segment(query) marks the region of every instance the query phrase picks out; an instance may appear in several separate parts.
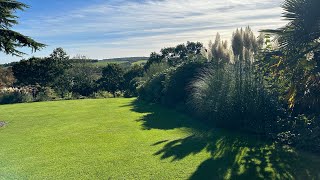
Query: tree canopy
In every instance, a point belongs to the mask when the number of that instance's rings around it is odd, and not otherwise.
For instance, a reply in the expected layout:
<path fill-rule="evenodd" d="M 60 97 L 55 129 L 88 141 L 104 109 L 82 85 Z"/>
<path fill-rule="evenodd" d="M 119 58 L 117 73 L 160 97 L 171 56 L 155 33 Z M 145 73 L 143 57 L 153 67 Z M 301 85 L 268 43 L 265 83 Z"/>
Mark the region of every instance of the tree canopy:
<path fill-rule="evenodd" d="M 119 64 L 110 64 L 103 68 L 102 73 L 102 77 L 99 81 L 100 85 L 101 88 L 112 93 L 114 96 L 115 98 L 117 90 L 118 91 L 120 91 L 123 89 L 124 77 L 124 71 Z"/>
<path fill-rule="evenodd" d="M 18 24 L 18 16 L 14 15 L 14 14 L 17 10 L 21 10 L 22 11 L 29 7 L 25 4 L 14 0 L 0 0 L 0 51 L 5 52 L 3 53 L 10 54 L 16 56 L 20 56 L 26 54 L 23 52 L 18 50 L 18 48 L 25 47 L 31 48 L 33 52 L 34 52 L 46 46 L 44 44 L 37 42 L 31 38 L 20 33 L 12 30 L 11 29 L 14 25 Z"/>
<path fill-rule="evenodd" d="M 288 55 L 299 55 L 295 57 L 300 57 L 320 47 L 320 15 L 319 11 L 320 5 L 320 0 L 285 0 L 283 7 L 284 10 L 283 17 L 290 22 L 283 27 L 275 30 L 265 30 L 265 32 L 276 34 L 276 38 L 279 44 L 280 49 L 287 52 Z"/>

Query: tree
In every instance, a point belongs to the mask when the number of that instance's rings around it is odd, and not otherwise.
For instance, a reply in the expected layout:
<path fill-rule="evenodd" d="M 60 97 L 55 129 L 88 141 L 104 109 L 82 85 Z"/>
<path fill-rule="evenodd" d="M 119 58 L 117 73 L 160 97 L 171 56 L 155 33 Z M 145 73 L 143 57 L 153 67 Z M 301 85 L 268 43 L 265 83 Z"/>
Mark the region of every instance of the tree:
<path fill-rule="evenodd" d="M 29 7 L 27 5 L 14 0 L 0 0 L 0 51 L 5 52 L 3 53 L 10 54 L 16 56 L 20 56 L 26 53 L 24 53 L 16 49 L 23 47 L 27 47 L 31 48 L 33 52 L 34 52 L 46 46 L 44 44 L 37 42 L 31 38 L 27 36 L 23 35 L 18 32 L 11 30 L 12 26 L 18 24 L 17 18 L 19 18 L 13 13 L 17 10 L 23 10 Z"/>
<path fill-rule="evenodd" d="M 59 76 L 55 81 L 53 86 L 55 90 L 60 96 L 64 98 L 67 94 L 71 92 L 76 93 L 76 95 L 87 96 L 88 96 L 95 92 L 97 88 L 97 80 L 100 78 L 101 74 L 101 70 L 102 68 L 95 66 L 91 61 L 87 59 L 83 56 L 79 56 L 79 58 L 70 60 L 67 60 L 68 67 L 65 71 L 63 75 Z M 64 57 L 68 57 L 66 56 L 64 55 Z"/>
<path fill-rule="evenodd" d="M 84 60 L 78 60 L 78 62 L 73 63 L 73 67 L 67 72 L 71 75 L 73 83 L 72 84 L 72 91 L 79 94 L 83 96 L 88 96 L 94 92 L 96 92 L 95 91 L 97 87 L 96 81 L 99 79 L 100 75 L 99 67 L 95 66 L 90 62 L 86 61 L 88 60 L 82 59 Z"/>
<path fill-rule="evenodd" d="M 124 72 L 120 65 L 118 64 L 110 64 L 103 68 L 102 72 L 102 76 L 100 80 L 98 81 L 100 85 L 100 88 L 105 90 L 113 94 L 114 97 L 116 97 L 116 92 L 118 91 L 122 91 L 123 89 L 124 76 Z"/>
<path fill-rule="evenodd" d="M 131 67 L 129 71 L 127 71 L 124 75 L 124 90 L 126 91 L 126 95 L 129 96 L 133 96 L 137 95 L 136 88 L 137 88 L 136 85 L 137 85 L 136 81 L 133 80 L 138 77 L 142 77 L 144 74 L 144 70 L 142 66 L 135 64 L 135 65 Z"/>
<path fill-rule="evenodd" d="M 200 54 L 202 47 L 203 49 L 203 44 L 199 42 L 189 42 L 188 40 L 186 47 L 189 55 L 190 54 Z"/>
<path fill-rule="evenodd" d="M 280 49 L 285 52 L 289 55 L 294 55 L 296 60 L 297 59 L 319 48 L 320 44 L 320 15 L 319 11 L 320 7 L 320 0 L 286 0 L 282 6 L 284 10 L 283 17 L 290 22 L 285 26 L 276 30 L 265 30 L 265 31 L 276 35 L 276 38 L 279 44 Z"/>
<path fill-rule="evenodd" d="M 296 112 L 301 112 L 305 113 L 307 111 L 320 112 L 320 97 L 319 93 L 320 85 L 320 15 L 319 11 L 320 7 L 320 0 L 285 0 L 283 7 L 284 10 L 283 17 L 290 22 L 283 27 L 275 30 L 264 30 L 264 32 L 274 35 L 277 42 L 278 48 L 267 51 L 263 62 L 268 69 L 273 72 L 274 76 L 270 77 L 273 79 L 287 79 L 290 83 L 287 87 L 286 99 L 290 108 Z"/>
<path fill-rule="evenodd" d="M 69 60 L 69 56 L 67 54 L 64 50 L 64 49 L 60 47 L 55 49 L 54 49 L 52 53 L 50 54 L 50 58 L 51 58 L 58 61 L 65 61 Z"/>
<path fill-rule="evenodd" d="M 150 55 L 150 56 L 147 62 L 144 67 L 145 70 L 148 70 L 153 63 L 159 63 L 163 60 L 163 56 L 155 52 L 152 52 Z"/>
<path fill-rule="evenodd" d="M 36 85 L 38 84 L 42 86 L 51 86 L 55 79 L 62 75 L 63 75 L 64 72 L 66 68 L 67 67 L 63 64 L 50 58 L 36 58 L 34 57 L 27 60 L 23 60 L 18 63 L 17 63 L 12 67 L 15 78 L 16 77 L 18 85 Z"/>
<path fill-rule="evenodd" d="M 61 76 L 65 73 L 66 69 L 70 68 L 70 64 L 68 61 L 68 57 L 62 48 L 56 48 L 50 56 L 51 57 L 39 58 L 33 57 L 27 60 L 23 60 L 13 65 L 12 69 L 15 76 L 19 85 L 36 85 L 38 84 L 42 86 L 53 86 L 54 82 Z"/>
<path fill-rule="evenodd" d="M 11 87 L 15 81 L 15 79 L 13 75 L 12 69 L 11 67 L 5 68 L 0 67 L 0 88 L 3 87 Z"/>
<path fill-rule="evenodd" d="M 125 88 L 126 86 L 127 88 L 130 83 L 130 81 L 137 77 L 142 77 L 144 73 L 144 71 L 143 67 L 137 64 L 136 64 L 132 66 L 129 71 L 127 71 L 124 75 Z"/>
<path fill-rule="evenodd" d="M 176 66 L 188 61 L 194 61 L 205 58 L 201 55 L 203 48 L 203 44 L 199 42 L 189 42 L 188 40 L 187 44 L 180 44 L 175 47 L 168 47 L 161 49 L 160 54 L 159 54 L 155 52 L 151 53 L 151 54 L 144 68 L 147 70 L 150 68 L 151 64 L 156 63 L 160 64 L 161 63 L 167 63 L 171 66 Z"/>

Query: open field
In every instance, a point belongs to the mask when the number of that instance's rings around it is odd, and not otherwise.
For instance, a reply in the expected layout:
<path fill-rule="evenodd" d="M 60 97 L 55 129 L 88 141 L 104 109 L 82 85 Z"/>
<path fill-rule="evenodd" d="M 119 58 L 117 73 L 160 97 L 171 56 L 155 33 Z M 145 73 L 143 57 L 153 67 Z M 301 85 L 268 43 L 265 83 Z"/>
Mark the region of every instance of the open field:
<path fill-rule="evenodd" d="M 270 143 L 260 141 L 258 137 L 249 137 L 237 133 L 231 134 L 217 129 L 207 129 L 201 124 L 183 115 L 156 105 L 147 104 L 133 99 L 124 99 L 85 100 L 8 105 L 0 106 L 0 121 L 6 121 L 6 126 L 0 128 L 0 179 L 189 179 L 304 179 L 319 178 L 320 158 L 310 154 L 300 153 L 287 149 L 280 148 Z"/>

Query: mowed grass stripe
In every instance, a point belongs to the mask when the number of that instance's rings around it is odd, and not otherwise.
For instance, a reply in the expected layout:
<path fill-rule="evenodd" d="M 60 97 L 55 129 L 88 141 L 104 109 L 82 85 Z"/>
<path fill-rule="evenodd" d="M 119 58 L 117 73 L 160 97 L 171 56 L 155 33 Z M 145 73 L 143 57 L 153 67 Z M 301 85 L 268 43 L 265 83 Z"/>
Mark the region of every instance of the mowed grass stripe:
<path fill-rule="evenodd" d="M 157 105 L 149 104 L 133 99 L 117 99 L 87 100 L 47 102 L 9 105 L 0 106 L 0 121 L 4 121 L 8 124 L 0 130 L 0 179 L 313 179 L 320 178 L 319 171 L 320 161 L 318 156 L 299 153 L 293 150 L 281 148 L 272 143 L 265 142 L 256 137 L 214 129 L 208 129 L 202 124 L 184 115 Z"/>
<path fill-rule="evenodd" d="M 67 179 L 71 178 L 80 179 L 106 179 L 110 178 L 119 179 L 156 178 L 160 179 L 174 177 L 187 178 L 197 166 L 189 167 L 188 161 L 172 163 L 169 159 L 164 161 L 153 154 L 159 150 L 159 146 L 151 146 L 156 142 L 164 140 L 172 140 L 186 136 L 190 133 L 183 129 L 177 129 L 166 131 L 157 129 L 151 130 L 144 130 L 140 121 L 147 113 L 139 113 L 132 111 L 131 103 L 136 99 L 107 99 L 105 100 L 90 100 L 47 102 L 0 106 L 0 120 L 6 121 L 8 125 L 0 130 L 0 160 L 1 164 L 0 171 L 0 177 L 4 179 L 41 179 L 45 178 L 58 179 Z M 180 170 L 175 166 L 185 164 Z M 204 158 L 209 156 L 203 153 Z M 202 163 L 200 158 L 198 163 Z"/>

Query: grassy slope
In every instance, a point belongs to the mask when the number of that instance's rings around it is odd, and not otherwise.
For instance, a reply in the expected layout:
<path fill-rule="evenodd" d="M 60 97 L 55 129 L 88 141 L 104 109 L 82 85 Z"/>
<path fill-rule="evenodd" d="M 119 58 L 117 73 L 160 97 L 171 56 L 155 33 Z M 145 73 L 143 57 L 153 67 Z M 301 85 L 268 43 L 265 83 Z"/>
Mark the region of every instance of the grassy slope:
<path fill-rule="evenodd" d="M 100 66 L 104 67 L 110 64 L 115 64 L 113 63 L 118 64 L 128 63 L 128 61 L 97 61 L 99 62 L 95 62 L 94 65 L 99 66 Z"/>
<path fill-rule="evenodd" d="M 153 105 L 149 105 L 130 99 L 107 99 L 105 100 L 86 100 L 36 103 L 0 106 L 0 121 L 8 122 L 7 126 L 0 129 L 0 179 L 123 179 L 188 179 L 218 178 L 257 179 L 262 178 L 281 179 L 290 179 L 294 177 L 301 179 L 313 177 L 319 179 L 320 158 L 291 151 L 287 152 L 270 144 L 261 142 L 256 138 L 249 138 L 243 135 L 226 133 L 219 130 L 206 130 L 202 125 L 192 121 L 184 115 Z"/>
<path fill-rule="evenodd" d="M 131 64 L 133 64 L 133 65 L 137 64 L 138 65 L 146 64 L 147 62 L 147 60 L 139 60 L 141 61 L 137 61 Z"/>
<path fill-rule="evenodd" d="M 144 64 L 148 61 L 144 60 L 141 60 L 132 62 L 128 61 L 115 61 L 117 60 L 111 61 L 106 61 L 100 60 L 102 61 L 95 62 L 94 65 L 102 67 L 107 66 L 109 64 L 115 63 L 118 64 L 122 64 L 129 63 L 133 65 L 137 64 L 138 65 Z"/>

